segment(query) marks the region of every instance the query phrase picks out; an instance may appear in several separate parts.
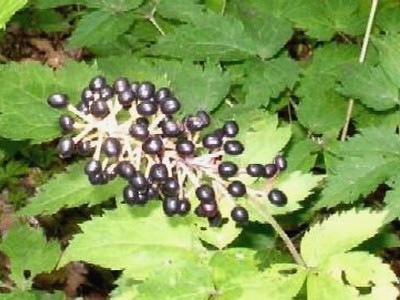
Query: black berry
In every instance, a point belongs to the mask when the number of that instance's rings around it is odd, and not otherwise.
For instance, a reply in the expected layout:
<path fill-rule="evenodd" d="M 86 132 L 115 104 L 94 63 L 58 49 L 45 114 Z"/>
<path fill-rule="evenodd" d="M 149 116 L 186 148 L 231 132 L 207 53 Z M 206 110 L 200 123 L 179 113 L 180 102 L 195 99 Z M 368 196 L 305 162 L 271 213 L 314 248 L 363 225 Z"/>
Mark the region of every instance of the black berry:
<path fill-rule="evenodd" d="M 123 77 L 120 77 L 116 79 L 113 84 L 113 88 L 115 93 L 121 93 L 126 90 L 128 90 L 130 89 L 130 85 L 128 79 Z"/>
<path fill-rule="evenodd" d="M 88 175 L 89 182 L 93 185 L 101 185 L 106 184 L 109 180 L 109 179 L 108 175 L 104 172 L 98 172 L 100 173 L 95 173 Z"/>
<path fill-rule="evenodd" d="M 202 130 L 204 125 L 203 122 L 200 117 L 190 115 L 184 119 L 184 123 L 186 128 L 191 132 L 196 132 Z"/>
<path fill-rule="evenodd" d="M 239 155 L 244 152 L 244 147 L 242 143 L 240 141 L 232 140 L 230 141 L 226 141 L 224 144 L 224 150 L 227 154 L 234 155 Z"/>
<path fill-rule="evenodd" d="M 89 88 L 93 91 L 99 91 L 107 85 L 106 80 L 103 76 L 96 76 L 91 80 L 89 84 Z"/>
<path fill-rule="evenodd" d="M 241 197 L 245 195 L 246 193 L 246 186 L 240 181 L 234 180 L 236 181 L 232 181 L 228 186 L 227 189 L 230 194 L 235 197 Z"/>
<path fill-rule="evenodd" d="M 139 86 L 137 91 L 137 95 L 140 100 L 147 100 L 153 97 L 155 92 L 155 85 L 150 82 L 142 82 Z"/>
<path fill-rule="evenodd" d="M 122 106 L 126 108 L 130 107 L 132 103 L 135 99 L 136 95 L 130 90 L 126 90 L 118 94 L 118 101 Z"/>
<path fill-rule="evenodd" d="M 96 117 L 102 117 L 106 116 L 109 112 L 109 108 L 107 102 L 102 100 L 99 100 L 91 103 L 90 110 L 91 114 L 95 116 Z"/>
<path fill-rule="evenodd" d="M 123 193 L 124 202 L 130 205 L 135 205 L 137 202 L 139 194 L 136 188 L 130 185 L 128 185 L 124 188 Z"/>
<path fill-rule="evenodd" d="M 162 186 L 162 193 L 166 196 L 177 196 L 180 188 L 179 184 L 177 180 L 171 177 L 170 177 L 166 179 Z"/>
<path fill-rule="evenodd" d="M 203 184 L 197 188 L 195 192 L 197 198 L 201 201 L 215 201 L 215 194 L 214 189 L 209 185 L 207 184 Z"/>
<path fill-rule="evenodd" d="M 233 176 L 235 176 L 238 171 L 238 167 L 235 163 L 228 161 L 223 161 L 225 162 L 221 162 L 218 167 L 218 172 L 221 177 L 225 178 Z"/>
<path fill-rule="evenodd" d="M 287 204 L 287 197 L 281 190 L 277 189 L 271 189 L 269 193 L 268 194 L 268 199 L 271 203 L 272 204 L 278 206 L 283 206 Z"/>
<path fill-rule="evenodd" d="M 215 149 L 221 147 L 222 143 L 222 139 L 218 136 L 214 134 L 207 134 L 207 135 L 203 137 L 202 142 L 204 147 L 210 149 Z"/>
<path fill-rule="evenodd" d="M 55 93 L 57 94 L 53 94 L 48 97 L 47 101 L 50 106 L 54 108 L 64 108 L 69 104 L 69 100 L 67 95 L 63 94 Z"/>
<path fill-rule="evenodd" d="M 149 183 L 145 177 L 141 172 L 136 172 L 133 176 L 129 178 L 129 181 L 132 186 L 138 190 L 141 191 L 147 190 Z"/>
<path fill-rule="evenodd" d="M 277 167 L 280 171 L 284 171 L 287 167 L 287 162 L 285 158 L 283 156 L 279 155 L 274 158 L 274 162 Z"/>
<path fill-rule="evenodd" d="M 101 173 L 102 169 L 102 167 L 100 161 L 96 160 L 91 160 L 87 162 L 85 166 L 84 171 L 86 175 L 90 175 L 98 173 Z"/>
<path fill-rule="evenodd" d="M 210 218 L 215 217 L 218 212 L 218 206 L 215 200 L 214 201 L 210 201 L 202 202 L 200 205 L 200 209 L 203 215 L 206 217 Z"/>
<path fill-rule="evenodd" d="M 73 130 L 74 128 L 74 120 L 71 116 L 67 115 L 61 115 L 59 118 L 59 124 L 61 128 L 64 132 L 69 132 Z"/>
<path fill-rule="evenodd" d="M 94 95 L 92 91 L 93 90 L 91 90 L 87 87 L 83 89 L 81 95 L 81 101 L 82 101 L 87 104 L 89 104 L 89 102 L 94 100 Z"/>
<path fill-rule="evenodd" d="M 158 89 L 154 97 L 156 102 L 160 104 L 166 99 L 172 96 L 171 90 L 169 88 L 165 87 Z"/>
<path fill-rule="evenodd" d="M 146 116 L 154 115 L 157 112 L 158 108 L 156 103 L 148 100 L 144 100 L 144 101 L 139 102 L 136 108 L 138 113 L 141 115 Z"/>
<path fill-rule="evenodd" d="M 160 108 L 163 114 L 170 115 L 176 113 L 180 108 L 180 103 L 177 99 L 173 98 L 167 98 L 169 99 L 165 99 L 164 102 L 161 103 Z"/>
<path fill-rule="evenodd" d="M 275 176 L 276 172 L 277 174 L 278 168 L 275 164 L 266 164 L 265 167 L 265 175 L 267 178 L 271 178 L 271 177 Z"/>
<path fill-rule="evenodd" d="M 135 167 L 128 161 L 120 161 L 116 167 L 116 172 L 122 177 L 128 179 L 133 177 L 136 173 Z"/>
<path fill-rule="evenodd" d="M 131 136 L 138 140 L 144 141 L 149 135 L 149 131 L 147 126 L 139 123 L 135 123 L 137 124 L 132 124 L 129 129 L 129 132 Z"/>
<path fill-rule="evenodd" d="M 154 137 L 149 137 L 143 142 L 142 146 L 142 150 L 147 154 L 157 154 L 161 152 L 163 148 L 163 143 L 160 137 L 156 136 L 152 136 Z"/>
<path fill-rule="evenodd" d="M 70 137 L 64 137 L 62 138 L 61 138 L 57 147 L 57 151 L 60 157 L 63 158 L 71 157 L 74 152 L 75 146 L 73 139 Z"/>
<path fill-rule="evenodd" d="M 204 128 L 210 125 L 211 121 L 211 119 L 208 113 L 204 111 L 198 111 L 197 114 L 197 118 L 199 118 L 201 120 L 202 124 L 202 128 Z"/>
<path fill-rule="evenodd" d="M 178 198 L 174 197 L 168 197 L 163 200 L 163 207 L 164 213 L 168 216 L 172 216 L 179 212 L 179 202 Z"/>
<path fill-rule="evenodd" d="M 247 211 L 244 207 L 238 206 L 237 206 L 233 208 L 231 212 L 231 217 L 237 224 L 242 225 L 246 224 L 248 222 L 249 218 L 248 212 Z"/>
<path fill-rule="evenodd" d="M 103 87 L 100 91 L 100 99 L 106 101 L 113 97 L 114 93 L 112 88 L 111 87 L 107 85 L 108 86 Z"/>
<path fill-rule="evenodd" d="M 121 151 L 121 145 L 119 140 L 115 138 L 111 137 L 105 139 L 102 145 L 102 149 L 104 153 L 107 157 L 115 157 L 119 155 Z"/>
<path fill-rule="evenodd" d="M 238 134 L 239 130 L 239 128 L 238 124 L 234 121 L 228 121 L 223 125 L 223 129 L 222 127 L 225 136 L 230 137 L 234 137 Z"/>
<path fill-rule="evenodd" d="M 161 123 L 161 128 L 164 136 L 167 137 L 176 137 L 182 133 L 182 130 L 180 126 L 176 121 L 167 119 L 168 120 L 163 120 Z"/>
<path fill-rule="evenodd" d="M 90 141 L 81 141 L 76 145 L 76 149 L 78 154 L 83 156 L 87 156 L 91 154 L 93 149 Z"/>
<path fill-rule="evenodd" d="M 158 182 L 166 180 L 168 176 L 168 171 L 167 167 L 163 164 L 153 164 L 150 169 L 149 176 L 152 180 Z"/>
<path fill-rule="evenodd" d="M 184 216 L 188 214 L 190 212 L 191 208 L 191 204 L 188 199 L 184 198 L 184 199 L 179 200 L 178 204 L 178 208 L 177 213 L 182 216 Z"/>
<path fill-rule="evenodd" d="M 146 127 L 149 126 L 150 122 L 149 121 L 146 117 L 140 117 L 136 119 L 136 123 L 139 124 L 145 125 Z"/>
<path fill-rule="evenodd" d="M 80 101 L 76 106 L 77 110 L 81 112 L 86 115 L 90 113 L 90 109 L 88 105 L 88 104 L 84 103 L 86 102 Z"/>
<path fill-rule="evenodd" d="M 246 170 L 247 174 L 253 177 L 262 177 L 266 175 L 265 168 L 265 166 L 261 164 L 249 164 L 246 168 Z"/>
<path fill-rule="evenodd" d="M 176 150 L 178 154 L 184 156 L 188 156 L 193 154 L 195 150 L 195 146 L 193 142 L 189 140 L 185 139 L 183 140 L 181 140 L 176 143 Z"/>
<path fill-rule="evenodd" d="M 138 82 L 132 82 L 130 85 L 130 90 L 136 95 L 138 94 L 140 83 Z"/>

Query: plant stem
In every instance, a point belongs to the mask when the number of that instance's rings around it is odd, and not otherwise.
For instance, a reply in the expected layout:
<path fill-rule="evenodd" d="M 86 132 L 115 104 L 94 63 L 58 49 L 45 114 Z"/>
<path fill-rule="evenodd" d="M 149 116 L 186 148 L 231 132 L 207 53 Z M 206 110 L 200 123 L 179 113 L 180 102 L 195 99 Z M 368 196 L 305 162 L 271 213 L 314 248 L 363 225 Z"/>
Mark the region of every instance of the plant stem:
<path fill-rule="evenodd" d="M 283 229 L 276 220 L 269 212 L 258 200 L 254 198 L 250 198 L 249 202 L 264 220 L 265 222 L 270 224 L 274 229 L 283 241 L 287 247 L 292 256 L 296 263 L 306 268 L 307 266 L 305 262 L 288 236 Z"/>
<path fill-rule="evenodd" d="M 372 28 L 373 23 L 375 16 L 378 3 L 379 0 L 372 0 L 371 8 L 369 16 L 365 33 L 361 50 L 359 57 L 359 63 L 362 64 L 365 60 L 368 45 Z M 343 141 L 345 140 L 347 135 L 348 129 L 352 114 L 352 112 L 354 105 L 354 99 L 350 99 L 348 105 L 345 124 L 343 128 L 340 140 Z"/>

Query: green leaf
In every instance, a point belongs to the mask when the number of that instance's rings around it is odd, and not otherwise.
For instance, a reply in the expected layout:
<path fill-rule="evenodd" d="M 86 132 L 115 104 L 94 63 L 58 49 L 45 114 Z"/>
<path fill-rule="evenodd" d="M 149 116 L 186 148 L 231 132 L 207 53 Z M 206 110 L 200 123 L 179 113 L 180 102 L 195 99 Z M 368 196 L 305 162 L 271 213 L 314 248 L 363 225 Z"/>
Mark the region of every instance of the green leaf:
<path fill-rule="evenodd" d="M 95 217 L 90 221 L 81 224 L 82 233 L 75 235 L 69 246 L 65 251 L 60 264 L 64 265 L 71 261 L 82 260 L 108 268 L 120 270 L 130 268 L 135 274 L 135 278 L 139 279 L 144 278 L 162 268 L 167 268 L 183 259 L 199 259 L 203 249 L 200 242 L 193 233 L 187 219 L 166 217 L 161 208 L 161 203 L 153 201 L 144 207 L 130 207 L 124 204 L 112 211 L 107 211 L 102 217 Z"/>
<path fill-rule="evenodd" d="M 386 219 L 387 222 L 393 221 L 395 219 L 400 217 L 400 185 L 399 178 L 400 177 L 396 176 L 391 180 L 393 182 L 388 183 L 392 189 L 386 192 L 384 200 L 385 205 L 386 203 L 386 208 L 388 212 Z"/>
<path fill-rule="evenodd" d="M 134 15 L 130 12 L 115 13 L 113 12 L 102 10 L 96 10 L 96 11 L 86 14 L 83 17 L 79 22 L 77 28 L 69 39 L 68 48 L 72 49 L 82 47 L 89 47 L 96 44 L 102 44 L 111 43 L 116 40 L 118 36 L 126 31 L 132 24 Z"/>
<path fill-rule="evenodd" d="M 371 289 L 371 293 L 365 293 L 363 297 L 367 297 L 374 293 L 374 289 L 381 292 L 381 297 L 395 300 L 399 294 L 398 289 L 393 285 L 398 281 L 393 271 L 391 270 L 389 265 L 383 263 L 380 258 L 374 256 L 366 252 L 350 252 L 348 253 L 343 253 L 332 256 L 329 260 L 323 267 L 324 271 L 337 279 L 336 280 L 341 281 L 345 278 L 348 285 L 355 287 L 367 287 Z"/>
<path fill-rule="evenodd" d="M 398 21 L 400 17 L 400 7 L 396 6 L 393 2 L 394 5 L 387 7 L 379 9 L 378 9 L 375 21 L 376 26 L 380 28 L 382 31 L 390 33 L 397 34 L 400 30 L 400 25 Z"/>
<path fill-rule="evenodd" d="M 397 50 L 399 49 L 400 45 L 400 34 L 395 35 L 387 35 L 381 38 L 374 39 L 374 44 L 377 48 L 379 53 L 380 63 L 383 70 L 388 76 L 393 83 L 399 88 L 400 86 L 400 69 L 395 67 L 400 58 L 400 54 Z"/>
<path fill-rule="evenodd" d="M 239 60 L 257 55 L 258 44 L 249 37 L 242 23 L 235 18 L 208 13 L 197 19 L 193 25 L 182 25 L 175 29 L 173 33 L 160 37 L 159 41 L 150 49 L 150 53 L 153 55 L 182 58 L 192 60 L 203 60 L 212 59 L 229 61 L 230 60 Z"/>
<path fill-rule="evenodd" d="M 304 236 L 301 242 L 301 254 L 308 266 L 313 267 L 318 266 L 330 259 L 330 257 L 336 254 L 343 253 L 350 250 L 369 238 L 375 235 L 383 224 L 386 212 L 374 212 L 366 210 L 360 211 L 351 210 L 343 213 L 333 215 L 321 223 L 314 225 Z M 355 224 L 362 224 L 362 226 L 355 226 Z"/>
<path fill-rule="evenodd" d="M 52 214 L 65 207 L 76 207 L 84 204 L 93 205 L 98 204 L 112 197 L 121 193 L 124 184 L 121 179 L 117 179 L 106 185 L 102 186 L 94 186 L 89 184 L 87 177 L 83 171 L 84 167 L 84 163 L 77 163 L 70 166 L 67 171 L 56 176 L 40 188 L 40 192 L 32 198 L 30 204 L 18 211 L 19 216 L 24 216 L 42 214 Z"/>
<path fill-rule="evenodd" d="M 157 13 L 168 19 L 174 19 L 179 20 L 185 22 L 193 22 L 203 15 L 203 11 L 204 5 L 199 4 L 197 0 L 176 0 L 172 1 L 166 0 L 160 0 L 157 5 Z"/>
<path fill-rule="evenodd" d="M 215 12 L 215 13 L 219 13 L 223 14 L 225 9 L 227 0 L 206 0 L 205 3 L 207 8 Z"/>
<path fill-rule="evenodd" d="M 22 300 L 20 299 L 27 300 L 61 300 L 65 299 L 65 297 L 64 292 L 58 291 L 55 292 L 51 294 L 42 291 L 36 290 L 31 290 L 23 291 L 19 290 L 15 290 L 10 293 L 4 294 L 2 294 L 2 299 L 5 300 Z"/>
<path fill-rule="evenodd" d="M 42 230 L 32 228 L 27 225 L 19 223 L 12 227 L 5 238 L 0 245 L 0 250 L 8 256 L 11 262 L 11 272 L 10 276 L 20 290 L 30 290 L 33 278 L 39 273 L 51 271 L 57 263 L 61 254 L 59 244 L 55 241 L 47 242 L 44 234 Z M 25 276 L 25 271 L 29 271 L 30 275 L 27 279 Z"/>
<path fill-rule="evenodd" d="M 224 283 L 219 286 L 217 286 L 219 294 L 216 299 L 221 300 L 235 299 L 244 300 L 259 299 L 261 295 L 268 295 L 268 299 L 277 300 L 292 299 L 298 294 L 303 284 L 307 274 L 305 270 L 294 264 L 277 264 L 272 266 L 263 272 L 245 273 L 243 277 L 240 272 L 232 273 L 230 278 Z"/>
<path fill-rule="evenodd" d="M 132 10 L 137 8 L 142 4 L 143 0 L 106 0 L 108 1 L 100 0 L 81 0 L 85 6 L 93 8 L 97 8 L 106 10 L 112 12 L 122 12 Z"/>
<path fill-rule="evenodd" d="M 307 300 L 335 300 L 339 299 L 354 300 L 359 298 L 357 297 L 358 293 L 356 289 L 345 285 L 323 272 L 317 273 L 311 273 L 307 278 Z"/>
<path fill-rule="evenodd" d="M 170 80 L 170 85 L 176 96 L 182 103 L 182 112 L 187 113 L 195 113 L 200 110 L 212 111 L 221 103 L 228 92 L 230 87 L 230 79 L 227 73 L 222 71 L 221 68 L 210 63 L 204 64 L 204 66 L 196 65 L 186 61 L 181 64 L 166 64 L 164 69 Z"/>
<path fill-rule="evenodd" d="M 258 61 L 249 61 L 246 65 L 247 73 L 249 74 L 244 83 L 244 88 L 247 93 L 246 96 L 246 105 L 250 105 L 258 108 L 263 105 L 266 106 L 269 104 L 270 98 L 276 98 L 286 89 L 292 89 L 298 78 L 299 72 L 300 70 L 293 60 L 283 57 L 264 62 Z"/>
<path fill-rule="evenodd" d="M 398 173 L 399 168 L 400 146 L 399 136 L 394 133 L 392 129 L 382 128 L 370 128 L 362 131 L 362 133 L 352 138 L 347 142 L 342 144 L 338 151 L 337 155 L 338 159 L 333 168 L 332 173 L 327 179 L 327 187 L 322 191 L 321 198 L 314 208 L 318 209 L 324 207 L 332 207 L 340 203 L 350 203 L 356 200 L 361 196 L 365 196 L 375 189 L 379 185 L 394 175 Z"/>
<path fill-rule="evenodd" d="M 3 0 L 1 4 L 0 17 L 0 29 L 3 29 L 9 20 L 16 12 L 24 7 L 27 2 L 27 0 Z"/>
<path fill-rule="evenodd" d="M 321 40 L 330 40 L 334 34 L 339 33 L 353 35 L 358 35 L 363 33 L 367 19 L 367 14 L 363 12 L 359 13 L 359 6 L 358 1 L 336 0 L 302 0 L 293 4 L 288 14 L 290 19 L 300 28 L 305 29 L 307 34 L 311 37 Z"/>
<path fill-rule="evenodd" d="M 340 91 L 348 96 L 359 99 L 362 103 L 371 108 L 378 111 L 385 110 L 395 107 L 399 104 L 398 89 L 389 78 L 381 66 L 372 67 L 372 66 L 356 64 L 345 69 L 340 79 L 341 85 Z"/>
<path fill-rule="evenodd" d="M 0 78 L 2 84 L 0 87 L 0 135 L 7 138 L 15 140 L 31 139 L 33 143 L 38 143 L 50 140 L 60 135 L 60 130 L 57 122 L 60 111 L 49 107 L 46 100 L 50 94 L 57 92 L 62 92 L 69 95 L 72 103 L 76 103 L 80 96 L 80 91 L 87 81 L 99 71 L 82 63 L 70 62 L 62 69 L 54 73 L 51 69 L 38 63 L 12 63 L 1 67 Z"/>
<path fill-rule="evenodd" d="M 297 142 L 292 145 L 287 152 L 286 158 L 288 165 L 286 172 L 289 173 L 293 171 L 298 170 L 304 172 L 308 172 L 315 164 L 320 147 L 317 142 L 309 139 L 305 139 Z"/>

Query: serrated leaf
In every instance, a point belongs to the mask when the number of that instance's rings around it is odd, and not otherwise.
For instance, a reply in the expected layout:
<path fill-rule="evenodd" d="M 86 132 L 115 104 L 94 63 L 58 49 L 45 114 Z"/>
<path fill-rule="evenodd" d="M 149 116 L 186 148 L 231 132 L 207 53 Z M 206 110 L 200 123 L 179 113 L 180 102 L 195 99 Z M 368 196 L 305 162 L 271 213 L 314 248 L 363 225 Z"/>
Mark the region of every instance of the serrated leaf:
<path fill-rule="evenodd" d="M 201 243 L 195 236 L 187 220 L 178 217 L 174 218 L 167 218 L 161 208 L 161 203 L 153 201 L 144 207 L 130 207 L 126 205 L 121 205 L 113 211 L 107 211 L 102 217 L 95 217 L 90 221 L 81 224 L 82 233 L 75 235 L 69 246 L 65 251 L 60 264 L 64 265 L 71 261 L 81 260 L 104 267 L 114 269 L 132 269 L 136 279 L 142 279 L 162 268 L 167 268 L 171 264 L 178 263 L 182 258 L 189 259 L 197 259 L 202 251 Z"/>
<path fill-rule="evenodd" d="M 384 202 L 386 205 L 386 209 L 388 212 L 386 218 L 386 222 L 390 222 L 395 219 L 400 217 L 400 191 L 399 180 L 398 176 L 395 176 L 394 181 L 393 179 L 394 182 L 390 184 L 391 190 L 387 191 L 385 195 Z"/>
<path fill-rule="evenodd" d="M 227 3 L 226 4 L 227 0 L 206 0 L 205 3 L 206 7 L 211 10 L 215 12 L 216 13 L 224 13 L 225 8 Z"/>
<path fill-rule="evenodd" d="M 230 85 L 230 79 L 227 73 L 222 71 L 221 68 L 210 63 L 205 64 L 202 66 L 194 64 L 190 62 L 184 61 L 183 63 L 175 64 L 163 64 L 161 68 L 168 74 L 168 78 L 170 81 L 170 85 L 176 96 L 182 103 L 182 112 L 187 113 L 195 113 L 200 110 L 212 111 L 220 104 L 229 91 Z"/>
<path fill-rule="evenodd" d="M 138 7 L 142 4 L 143 0 L 106 0 L 108 1 L 100 0 L 81 0 L 87 7 L 104 9 L 113 12 L 120 12 L 132 10 L 137 8 Z"/>
<path fill-rule="evenodd" d="M 134 15 L 130 12 L 125 12 L 117 13 L 104 10 L 97 10 L 93 12 L 85 14 L 79 22 L 77 27 L 68 41 L 68 49 L 77 48 L 85 46 L 89 47 L 96 44 L 100 44 L 111 43 L 116 40 L 118 36 L 126 31 L 132 24 Z"/>
<path fill-rule="evenodd" d="M 242 23 L 235 18 L 208 13 L 203 15 L 201 18 L 197 18 L 193 25 L 182 25 L 175 29 L 173 33 L 160 37 L 159 41 L 150 50 L 151 55 L 175 57 L 192 60 L 205 60 L 209 59 L 222 60 L 239 60 L 257 55 L 257 43 L 251 39 L 246 32 Z"/>
<path fill-rule="evenodd" d="M 245 150 L 242 155 L 229 157 L 232 160 L 236 162 L 241 166 L 245 166 L 250 163 L 259 163 L 263 164 L 271 162 L 276 155 L 282 150 L 289 140 L 291 135 L 291 131 L 289 126 L 282 127 L 278 127 L 278 119 L 276 115 L 272 115 L 262 114 L 263 115 L 254 114 L 250 116 L 245 114 L 247 118 L 245 128 L 241 128 L 238 138 L 245 146 Z"/>
<path fill-rule="evenodd" d="M 251 61 L 246 64 L 247 73 L 249 74 L 244 83 L 244 88 L 247 93 L 246 96 L 246 104 L 257 108 L 263 105 L 266 106 L 269 104 L 270 98 L 276 98 L 286 89 L 292 89 L 298 78 L 299 72 L 300 70 L 293 60 L 283 57 L 264 62 L 256 61 Z"/>
<path fill-rule="evenodd" d="M 16 12 L 24 7 L 27 2 L 27 0 L 4 0 L 1 2 L 0 19 L 0 29 L 3 29 L 8 21 Z"/>
<path fill-rule="evenodd" d="M 377 48 L 379 53 L 380 63 L 383 70 L 388 76 L 393 83 L 398 87 L 400 87 L 400 71 L 398 67 L 395 66 L 400 59 L 400 55 L 398 51 L 397 51 L 400 47 L 400 35 L 396 34 L 397 35 L 387 35 L 381 38 L 374 39 L 374 44 Z"/>
<path fill-rule="evenodd" d="M 33 143 L 38 143 L 50 140 L 60 135 L 60 131 L 57 121 L 60 111 L 49 107 L 46 100 L 49 95 L 56 92 L 62 92 L 69 95 L 72 103 L 76 103 L 83 85 L 98 71 L 94 68 L 82 63 L 70 62 L 62 69 L 57 72 L 53 72 L 52 69 L 41 64 L 40 63 L 12 63 L 1 67 L 0 79 L 3 84 L 0 87 L 0 135 L 7 138 L 15 140 L 31 139 Z"/>
<path fill-rule="evenodd" d="M 38 194 L 31 199 L 32 202 L 17 212 L 21 216 L 35 215 L 42 214 L 52 214 L 65 207 L 76 207 L 84 204 L 93 205 L 98 204 L 108 199 L 121 193 L 124 185 L 123 181 L 121 179 L 117 179 L 103 186 L 94 186 L 90 184 L 87 177 L 83 171 L 84 167 L 84 163 L 77 163 L 70 166 L 66 172 L 57 175 L 52 179 L 43 185 L 42 185 Z"/>
<path fill-rule="evenodd" d="M 306 271 L 293 264 L 276 264 L 267 269 L 263 272 L 259 272 L 251 274 L 247 273 L 245 278 L 241 276 L 240 272 L 235 273 L 228 279 L 226 283 L 217 286 L 219 294 L 216 299 L 221 300 L 228 300 L 232 299 L 249 300 L 260 298 L 260 295 L 268 295 L 268 299 L 275 300 L 285 300 L 294 298 L 298 293 L 302 286 L 306 277 Z"/>
<path fill-rule="evenodd" d="M 354 300 L 359 298 L 357 297 L 358 293 L 356 289 L 345 285 L 331 277 L 327 274 L 323 272 L 317 273 L 311 273 L 307 278 L 307 300 L 335 300 L 339 299 Z"/>
<path fill-rule="evenodd" d="M 376 16 L 375 22 L 376 26 L 380 28 L 382 31 L 390 33 L 397 34 L 400 30 L 400 25 L 398 21 L 400 18 L 400 7 L 396 6 L 390 6 L 382 9 L 378 9 Z"/>
<path fill-rule="evenodd" d="M 391 297 L 385 297 L 385 299 L 396 299 L 399 293 L 397 289 L 394 285 L 397 281 L 397 279 L 395 275 L 388 265 L 383 263 L 380 258 L 374 256 L 366 252 L 351 252 L 347 253 L 343 253 L 332 256 L 326 264 L 321 268 L 326 272 L 339 281 L 344 280 L 341 278 L 346 278 L 346 283 L 351 286 L 356 287 L 368 287 L 372 289 L 386 289 L 385 295 L 391 294 Z M 368 297 L 369 293 L 365 293 L 364 296 Z"/>
<path fill-rule="evenodd" d="M 168 19 L 174 19 L 179 20 L 185 22 L 193 22 L 204 14 L 203 13 L 204 5 L 199 4 L 197 0 L 176 0 L 172 1 L 166 0 L 160 0 L 157 5 L 157 13 Z"/>
<path fill-rule="evenodd" d="M 61 254 L 60 247 L 56 241 L 47 242 L 44 234 L 42 230 L 32 228 L 27 225 L 18 223 L 12 227 L 5 238 L 0 245 L 0 250 L 8 256 L 11 262 L 11 272 L 10 276 L 20 290 L 29 290 L 31 287 L 32 281 L 35 275 L 44 272 L 49 272 L 55 267 Z M 25 276 L 25 271 L 29 271 L 30 275 L 27 279 Z"/>
<path fill-rule="evenodd" d="M 289 18 L 295 22 L 296 26 L 306 30 L 307 34 L 311 37 L 321 40 L 329 40 L 336 33 L 341 33 L 353 35 L 363 34 L 367 18 L 367 14 L 359 11 L 359 5 L 357 1 L 337 0 L 302 0 L 293 4 L 289 12 Z"/>
<path fill-rule="evenodd" d="M 330 217 L 321 223 L 314 225 L 303 237 L 300 247 L 302 256 L 308 266 L 318 266 L 330 259 L 332 255 L 343 253 L 350 250 L 369 238 L 375 235 L 383 224 L 386 212 L 374 212 L 366 210 L 360 211 L 351 210 Z M 362 226 L 355 226 L 355 224 L 362 224 Z"/>
<path fill-rule="evenodd" d="M 287 162 L 288 166 L 286 170 L 287 173 L 297 170 L 304 172 L 308 172 L 315 164 L 320 147 L 317 142 L 309 139 L 305 139 L 297 142 L 293 144 L 287 152 L 286 157 Z"/>
<path fill-rule="evenodd" d="M 342 144 L 336 156 L 339 158 L 333 167 L 332 174 L 328 176 L 326 188 L 322 191 L 321 198 L 316 204 L 315 208 L 332 207 L 340 203 L 350 203 L 356 200 L 361 196 L 365 196 L 372 191 L 381 183 L 398 173 L 400 152 L 400 141 L 398 135 L 390 129 L 385 128 L 371 128 L 363 130 L 361 134 L 352 138 L 347 142 Z"/>
<path fill-rule="evenodd" d="M 398 89 L 387 75 L 381 66 L 377 66 L 375 67 L 367 65 L 361 65 L 359 64 L 346 68 L 340 79 L 341 85 L 339 90 L 345 95 L 359 99 L 362 103 L 371 108 L 378 111 L 386 110 L 394 107 L 399 104 Z"/>

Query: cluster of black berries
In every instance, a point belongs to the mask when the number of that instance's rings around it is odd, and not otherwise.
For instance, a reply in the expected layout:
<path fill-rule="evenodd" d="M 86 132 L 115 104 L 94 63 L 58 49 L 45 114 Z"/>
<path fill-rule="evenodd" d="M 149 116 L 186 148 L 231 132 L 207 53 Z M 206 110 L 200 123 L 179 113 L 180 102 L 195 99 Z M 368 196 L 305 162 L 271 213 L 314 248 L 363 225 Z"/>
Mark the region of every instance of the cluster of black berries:
<path fill-rule="evenodd" d="M 125 78 L 118 78 L 110 86 L 104 77 L 98 75 L 83 89 L 80 102 L 75 106 L 70 104 L 68 96 L 60 93 L 53 94 L 46 100 L 54 108 L 66 108 L 70 113 L 60 116 L 59 123 L 65 135 L 59 142 L 57 150 L 61 158 L 67 158 L 77 153 L 84 156 L 92 156 L 83 169 L 92 185 L 105 184 L 117 176 L 124 178 L 128 183 L 123 192 L 124 202 L 130 205 L 144 205 L 151 199 L 162 199 L 165 215 L 187 215 L 193 206 L 188 196 L 195 194 L 199 202 L 194 211 L 198 216 L 208 218 L 211 225 L 221 224 L 222 217 L 219 208 L 219 201 L 230 201 L 232 219 L 239 224 L 245 224 L 249 218 L 247 210 L 242 206 L 238 205 L 236 199 L 245 196 L 267 198 L 273 205 L 282 206 L 287 203 L 286 195 L 280 190 L 268 187 L 261 191 L 249 189 L 238 177 L 245 175 L 258 178 L 265 178 L 269 183 L 282 171 L 286 169 L 286 160 L 281 156 L 277 156 L 271 164 L 249 164 L 245 169 L 241 169 L 232 161 L 224 160 L 224 154 L 239 155 L 245 150 L 243 144 L 235 138 L 240 130 L 236 121 L 226 121 L 223 127 L 204 134 L 200 132 L 210 125 L 210 115 L 203 110 L 179 120 L 174 117 L 181 105 L 169 88 L 163 87 L 158 89 L 150 82 L 131 82 Z"/>

